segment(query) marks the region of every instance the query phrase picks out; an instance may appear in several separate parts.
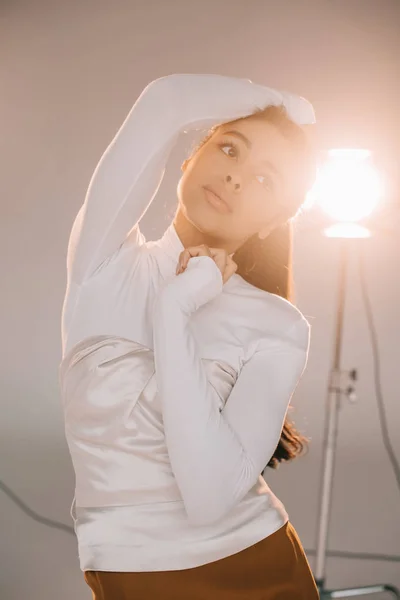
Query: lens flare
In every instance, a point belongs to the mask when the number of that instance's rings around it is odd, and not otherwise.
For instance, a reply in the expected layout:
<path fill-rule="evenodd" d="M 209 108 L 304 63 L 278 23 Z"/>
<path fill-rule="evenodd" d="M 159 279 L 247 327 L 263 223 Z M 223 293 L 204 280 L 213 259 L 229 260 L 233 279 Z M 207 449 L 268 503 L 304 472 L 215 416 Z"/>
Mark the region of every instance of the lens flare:
<path fill-rule="evenodd" d="M 315 183 L 308 195 L 306 201 L 306 207 L 318 205 L 328 216 L 337 221 L 348 223 L 354 223 L 363 219 L 370 215 L 374 210 L 383 196 L 383 184 L 377 171 L 371 163 L 371 154 L 368 150 L 334 149 L 329 151 L 327 161 L 319 168 Z"/>

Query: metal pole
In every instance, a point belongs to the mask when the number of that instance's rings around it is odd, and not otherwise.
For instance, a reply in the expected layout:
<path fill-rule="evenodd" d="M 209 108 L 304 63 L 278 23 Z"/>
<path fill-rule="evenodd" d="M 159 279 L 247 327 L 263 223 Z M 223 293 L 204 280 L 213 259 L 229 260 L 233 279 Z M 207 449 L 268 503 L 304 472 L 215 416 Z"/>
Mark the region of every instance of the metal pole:
<path fill-rule="evenodd" d="M 317 537 L 316 562 L 315 575 L 317 586 L 324 589 L 327 542 L 331 508 L 332 489 L 335 461 L 336 446 L 338 431 L 338 422 L 341 394 L 341 375 L 340 370 L 341 348 L 344 313 L 349 243 L 349 239 L 341 239 L 340 253 L 339 276 L 335 341 L 333 363 L 329 384 L 326 408 L 324 442 L 324 451 L 322 473 L 322 480 L 320 492 L 320 500 L 319 521 Z"/>
<path fill-rule="evenodd" d="M 351 245 L 353 240 L 342 238 L 340 249 L 339 278 L 335 340 L 333 362 L 329 381 L 325 421 L 323 467 L 320 494 L 320 501 L 319 520 L 317 538 L 316 565 L 314 577 L 322 600 L 368 595 L 387 592 L 395 598 L 400 599 L 400 591 L 392 585 L 386 584 L 380 584 L 339 589 L 325 589 L 325 572 L 328 532 L 330 520 L 332 492 L 338 431 L 339 414 L 342 396 L 349 396 L 350 387 L 345 385 L 343 374 L 340 369 L 343 324 L 344 318 L 345 298 L 348 263 Z M 352 377 L 353 371 L 345 375 Z"/>

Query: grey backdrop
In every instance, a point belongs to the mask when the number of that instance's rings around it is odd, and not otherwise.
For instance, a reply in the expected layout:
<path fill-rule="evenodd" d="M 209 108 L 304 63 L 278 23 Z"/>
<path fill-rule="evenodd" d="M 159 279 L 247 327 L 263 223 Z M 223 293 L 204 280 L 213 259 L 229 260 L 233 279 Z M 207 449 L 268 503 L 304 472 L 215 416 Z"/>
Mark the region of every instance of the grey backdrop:
<path fill-rule="evenodd" d="M 1 479 L 38 515 L 72 525 L 69 513 L 75 480 L 64 436 L 58 385 L 58 366 L 60 359 L 60 313 L 65 287 L 66 248 L 70 229 L 98 160 L 143 88 L 154 79 L 173 72 L 216 73 L 241 77 L 302 94 L 314 102 L 319 122 L 317 132 L 321 147 L 366 147 L 374 151 L 387 181 L 387 199 L 394 204 L 399 197 L 400 3 L 396 0 L 249 0 L 245 1 L 134 0 L 4 1 L 0 4 L 1 126 L 1 206 L 0 255 L 2 279 L 0 301 L 1 329 Z M 355 262 L 351 266 L 346 314 L 344 366 L 360 368 L 359 404 L 342 406 L 329 546 L 330 550 L 400 555 L 399 490 L 382 441 L 374 384 L 371 348 Z M 338 252 L 337 243 L 299 224 L 296 240 L 296 281 L 298 305 L 313 324 L 309 365 L 294 400 L 296 425 L 313 440 L 308 455 L 267 475 L 267 481 L 285 504 L 307 550 L 315 549 L 325 396 L 332 352 Z M 0 594 L 2 600 L 90 599 L 91 595 L 79 569 L 76 542 L 72 535 L 33 520 L 4 493 L 0 492 L 1 535 Z M 379 340 L 383 392 L 393 447 L 400 457 L 398 356 L 400 287 L 398 281 L 399 237 L 387 233 L 364 243 L 367 279 Z M 327 563 L 328 585 L 335 586 L 388 582 L 400 586 L 400 563 L 330 556 Z M 179 167 L 191 144 L 189 137 L 180 140 L 172 155 L 165 179 L 141 226 L 150 240 L 164 232 L 175 207 Z M 399 220 L 396 210 L 390 220 L 394 232 Z"/>

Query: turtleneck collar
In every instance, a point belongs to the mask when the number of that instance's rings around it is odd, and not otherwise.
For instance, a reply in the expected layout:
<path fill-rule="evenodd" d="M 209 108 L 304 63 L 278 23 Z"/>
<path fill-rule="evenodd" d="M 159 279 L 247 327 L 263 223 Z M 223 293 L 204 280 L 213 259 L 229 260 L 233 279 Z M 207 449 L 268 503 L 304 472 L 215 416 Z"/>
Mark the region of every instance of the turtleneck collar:
<path fill-rule="evenodd" d="M 173 221 L 171 223 L 157 244 L 160 249 L 168 255 L 171 259 L 177 263 L 181 252 L 185 249 L 177 233 Z"/>
<path fill-rule="evenodd" d="M 172 265 L 161 260 L 159 264 L 160 269 L 164 277 L 167 277 L 174 273 L 181 253 L 185 248 L 180 239 L 177 233 L 173 221 L 171 223 L 163 235 L 155 244 L 161 254 L 167 255 L 172 260 Z M 240 278 L 237 274 L 233 274 L 229 280 L 225 285 L 225 287 L 233 285 L 233 282 Z"/>

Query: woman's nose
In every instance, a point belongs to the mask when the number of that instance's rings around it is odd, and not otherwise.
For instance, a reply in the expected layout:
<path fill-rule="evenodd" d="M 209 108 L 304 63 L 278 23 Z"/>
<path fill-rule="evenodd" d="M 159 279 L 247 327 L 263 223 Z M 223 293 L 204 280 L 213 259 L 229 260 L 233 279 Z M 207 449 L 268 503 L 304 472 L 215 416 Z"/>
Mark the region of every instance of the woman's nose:
<path fill-rule="evenodd" d="M 238 182 L 234 182 L 234 189 L 239 189 L 240 187 L 240 183 Z M 232 180 L 232 178 L 229 174 L 226 178 L 226 179 L 229 184 Z"/>

